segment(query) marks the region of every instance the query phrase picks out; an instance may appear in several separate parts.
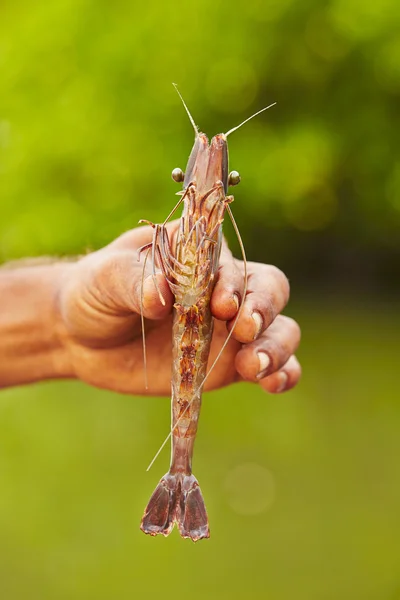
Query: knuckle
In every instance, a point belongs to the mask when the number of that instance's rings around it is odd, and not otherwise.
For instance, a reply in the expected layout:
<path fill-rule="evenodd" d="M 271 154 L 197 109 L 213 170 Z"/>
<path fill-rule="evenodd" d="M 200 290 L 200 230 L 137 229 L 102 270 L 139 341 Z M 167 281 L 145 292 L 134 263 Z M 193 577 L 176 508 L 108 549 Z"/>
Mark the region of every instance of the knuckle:
<path fill-rule="evenodd" d="M 121 270 L 120 253 L 114 252 L 109 252 L 100 260 L 94 261 L 92 267 L 92 281 L 95 286 L 99 288 L 102 288 L 108 285 L 110 287 L 115 283 L 115 279 L 121 274 Z"/>
<path fill-rule="evenodd" d="M 292 355 L 284 369 L 288 374 L 290 386 L 296 385 L 300 379 L 302 375 L 302 368 L 299 362 L 296 357 Z"/>
<path fill-rule="evenodd" d="M 270 372 L 274 372 L 278 370 L 282 364 L 282 350 L 280 346 L 275 342 L 271 342 L 269 345 L 268 349 L 268 353 L 271 359 L 272 366 Z"/>
<path fill-rule="evenodd" d="M 264 312 L 265 318 L 265 323 L 268 327 L 271 323 L 273 323 L 277 315 L 277 312 L 275 304 L 272 297 L 267 295 L 265 308 Z"/>
<path fill-rule="evenodd" d="M 292 361 L 293 369 L 298 375 L 300 377 L 302 372 L 302 368 L 301 365 L 296 356 L 293 355 L 292 357 Z"/>
<path fill-rule="evenodd" d="M 289 298 L 290 294 L 290 286 L 289 281 L 286 275 L 279 268 L 275 266 L 271 266 L 271 274 L 274 279 L 276 283 L 277 287 L 282 295 L 285 303 L 286 304 Z"/>
<path fill-rule="evenodd" d="M 243 274 L 237 264 L 232 260 L 227 260 L 219 266 L 218 275 L 217 285 L 222 286 L 230 290 L 234 290 L 238 287 L 242 287 L 244 282 Z"/>
<path fill-rule="evenodd" d="M 301 329 L 299 325 L 296 320 L 291 317 L 285 315 L 281 315 L 281 317 L 287 328 L 291 337 L 293 337 L 297 339 L 300 339 L 301 335 Z"/>

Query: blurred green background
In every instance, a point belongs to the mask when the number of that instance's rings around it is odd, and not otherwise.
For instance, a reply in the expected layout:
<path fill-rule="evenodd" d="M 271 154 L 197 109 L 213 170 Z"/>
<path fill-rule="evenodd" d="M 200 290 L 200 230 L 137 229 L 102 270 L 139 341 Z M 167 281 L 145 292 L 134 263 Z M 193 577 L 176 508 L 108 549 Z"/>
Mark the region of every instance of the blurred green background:
<path fill-rule="evenodd" d="M 276 263 L 291 278 L 292 298 L 288 310 L 303 326 L 303 342 L 299 354 L 305 372 L 300 386 L 285 397 L 268 397 L 254 386 L 242 385 L 206 395 L 195 455 L 195 473 L 201 482 L 211 521 L 212 539 L 195 545 L 173 533 L 168 539 L 147 538 L 137 529 L 142 511 L 169 458 L 166 451 L 148 475 L 144 470 L 168 428 L 168 399 L 132 398 L 95 390 L 76 382 L 44 384 L 4 391 L 0 394 L 0 598 L 4 600 L 170 598 L 270 598 L 276 600 L 400 600 L 400 397 L 398 385 L 400 226 L 400 5 L 394 0 L 369 3 L 359 0 L 257 0 L 189 3 L 74 0 L 37 3 L 17 1 L 0 5 L 0 261 L 26 256 L 75 254 L 102 246 L 143 218 L 161 222 L 175 202 L 177 187 L 170 178 L 172 168 L 185 165 L 194 136 L 171 82 L 177 82 L 200 128 L 210 135 L 228 130 L 255 111 L 276 100 L 277 105 L 234 134 L 230 140 L 231 166 L 243 176 L 233 207 L 250 259 Z M 228 225 L 225 232 L 235 250 L 238 245 Z"/>

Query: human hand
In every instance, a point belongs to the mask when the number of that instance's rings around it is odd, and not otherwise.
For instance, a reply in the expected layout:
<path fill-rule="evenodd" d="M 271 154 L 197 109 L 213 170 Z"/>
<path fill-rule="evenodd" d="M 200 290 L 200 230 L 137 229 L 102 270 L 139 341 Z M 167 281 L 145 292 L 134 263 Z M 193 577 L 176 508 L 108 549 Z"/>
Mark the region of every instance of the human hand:
<path fill-rule="evenodd" d="M 138 248 L 152 241 L 153 229 L 145 225 L 127 232 L 104 248 L 68 265 L 64 273 L 58 296 L 58 330 L 67 353 L 70 374 L 95 386 L 131 394 L 169 395 L 171 386 L 172 326 L 172 313 L 173 297 L 161 272 L 156 274 L 158 285 L 166 302 L 165 307 L 161 303 L 150 272 L 150 260 L 147 264 L 143 286 L 143 312 L 145 319 L 148 389 L 145 389 L 140 311 L 143 258 L 138 262 Z M 302 370 L 294 355 L 300 340 L 300 328 L 294 320 L 280 314 L 289 299 L 289 284 L 283 273 L 273 266 L 248 262 L 248 285 L 244 305 L 230 340 L 205 384 L 205 390 L 215 389 L 242 380 L 258 382 L 265 390 L 274 393 L 288 390 L 298 382 Z M 218 278 L 211 298 L 211 309 L 215 320 L 209 365 L 213 363 L 227 336 L 227 332 L 233 325 L 244 290 L 244 269 L 243 262 L 233 258 L 225 242 L 222 249 Z M 177 220 L 167 225 L 171 237 L 177 229 Z"/>

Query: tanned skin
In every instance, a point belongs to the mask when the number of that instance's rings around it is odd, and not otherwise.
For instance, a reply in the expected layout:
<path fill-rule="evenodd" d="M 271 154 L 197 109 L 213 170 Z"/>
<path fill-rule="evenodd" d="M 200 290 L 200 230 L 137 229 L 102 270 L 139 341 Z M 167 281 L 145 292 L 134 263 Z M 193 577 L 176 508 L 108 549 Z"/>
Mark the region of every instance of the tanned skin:
<path fill-rule="evenodd" d="M 128 231 L 104 248 L 72 262 L 62 261 L 39 265 L 0 269 L 0 388 L 52 379 L 75 378 L 98 387 L 129 394 L 170 395 L 172 306 L 173 298 L 162 274 L 157 275 L 158 284 L 167 305 L 162 305 L 150 274 L 146 270 L 143 291 L 143 306 L 146 325 L 149 388 L 145 390 L 140 316 L 142 262 L 137 261 L 137 249 L 152 240 L 152 228 L 145 226 Z M 248 288 L 243 309 L 231 339 L 205 386 L 206 390 L 222 387 L 241 380 L 253 381 L 270 393 L 285 392 L 297 384 L 302 369 L 294 355 L 300 340 L 300 329 L 294 320 L 280 314 L 289 300 L 289 284 L 284 274 L 274 266 L 249 262 L 248 267 Z M 221 257 L 218 278 L 211 299 L 212 314 L 216 319 L 209 364 L 217 354 L 235 318 L 243 290 L 243 263 L 234 258 L 224 242 Z M 168 225 L 169 234 L 173 237 L 177 224 L 173 222 Z"/>

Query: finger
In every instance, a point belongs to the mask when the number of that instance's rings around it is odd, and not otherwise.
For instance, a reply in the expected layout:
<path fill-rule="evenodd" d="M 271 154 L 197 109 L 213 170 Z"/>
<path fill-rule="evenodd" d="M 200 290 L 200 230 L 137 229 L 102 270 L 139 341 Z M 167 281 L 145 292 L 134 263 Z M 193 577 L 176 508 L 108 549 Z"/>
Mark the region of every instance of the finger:
<path fill-rule="evenodd" d="M 140 314 L 143 294 L 143 313 L 146 318 L 153 319 L 162 319 L 172 310 L 173 297 L 164 276 L 159 272 L 154 275 L 150 273 L 151 269 L 150 260 L 147 262 L 145 274 L 143 270 L 144 257 L 140 264 L 134 251 L 113 252 L 109 251 L 94 257 L 94 265 L 89 262 L 89 290 L 93 301 L 98 303 L 97 307 L 115 314 L 128 314 L 132 312 Z"/>
<path fill-rule="evenodd" d="M 243 263 L 235 260 L 224 239 L 222 246 L 218 276 L 212 296 L 211 301 L 211 310 L 214 317 L 220 320 L 227 321 L 234 318 L 238 310 L 243 295 L 244 285 L 244 272 L 242 267 Z"/>
<path fill-rule="evenodd" d="M 256 263 L 249 263 L 248 289 L 243 307 L 233 333 L 234 338 L 243 343 L 248 343 L 255 339 L 272 323 L 275 318 L 284 308 L 288 302 L 290 290 L 288 280 L 281 270 L 271 265 L 267 265 Z M 228 329 L 231 329 L 235 321 L 233 318 L 228 324 Z"/>
<path fill-rule="evenodd" d="M 301 367 L 296 357 L 295 356 L 291 356 L 287 363 L 280 370 L 275 373 L 270 375 L 259 382 L 262 388 L 266 391 L 272 393 L 281 393 L 287 391 L 295 386 L 301 378 Z"/>
<path fill-rule="evenodd" d="M 237 371 L 243 379 L 250 381 L 258 381 L 277 371 L 283 367 L 298 348 L 301 334 L 298 324 L 292 319 L 283 315 L 279 315 L 266 331 L 263 332 L 258 339 L 244 346 L 237 354 L 235 360 L 235 364 Z"/>

